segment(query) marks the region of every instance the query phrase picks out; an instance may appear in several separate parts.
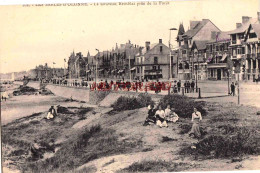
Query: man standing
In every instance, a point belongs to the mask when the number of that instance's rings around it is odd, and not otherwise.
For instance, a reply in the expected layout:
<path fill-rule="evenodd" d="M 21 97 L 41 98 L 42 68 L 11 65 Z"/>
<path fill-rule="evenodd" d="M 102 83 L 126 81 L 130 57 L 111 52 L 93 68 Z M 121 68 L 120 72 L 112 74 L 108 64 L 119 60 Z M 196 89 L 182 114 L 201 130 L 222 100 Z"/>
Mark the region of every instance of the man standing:
<path fill-rule="evenodd" d="M 231 87 L 231 95 L 235 96 L 235 86 L 233 81 L 230 87 Z"/>
<path fill-rule="evenodd" d="M 191 86 L 191 92 L 195 92 L 194 91 L 195 84 L 193 80 L 192 79 Z"/>
<path fill-rule="evenodd" d="M 190 89 L 191 85 L 190 86 L 190 81 L 188 81 L 186 85 L 187 85 L 187 93 L 190 93 Z"/>
<path fill-rule="evenodd" d="M 186 94 L 187 92 L 187 81 L 184 82 L 184 88 Z"/>
<path fill-rule="evenodd" d="M 180 91 L 181 85 L 181 81 L 180 79 L 177 83 L 178 91 L 179 93 Z"/>

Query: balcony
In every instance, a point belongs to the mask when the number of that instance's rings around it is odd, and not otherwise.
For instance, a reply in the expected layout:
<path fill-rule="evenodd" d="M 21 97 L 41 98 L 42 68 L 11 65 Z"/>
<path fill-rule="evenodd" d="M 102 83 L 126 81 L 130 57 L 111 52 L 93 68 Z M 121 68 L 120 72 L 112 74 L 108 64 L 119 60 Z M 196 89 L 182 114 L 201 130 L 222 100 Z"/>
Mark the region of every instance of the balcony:
<path fill-rule="evenodd" d="M 251 38 L 247 39 L 247 42 L 257 42 L 258 40 L 258 38 Z"/>
<path fill-rule="evenodd" d="M 144 70 L 145 73 L 158 73 L 162 72 L 162 69 L 152 69 L 148 70 Z"/>
<path fill-rule="evenodd" d="M 210 68 L 227 68 L 227 63 L 214 63 L 212 64 L 208 64 L 207 66 L 208 70 Z"/>
<path fill-rule="evenodd" d="M 190 73 L 190 69 L 178 69 L 178 73 Z"/>

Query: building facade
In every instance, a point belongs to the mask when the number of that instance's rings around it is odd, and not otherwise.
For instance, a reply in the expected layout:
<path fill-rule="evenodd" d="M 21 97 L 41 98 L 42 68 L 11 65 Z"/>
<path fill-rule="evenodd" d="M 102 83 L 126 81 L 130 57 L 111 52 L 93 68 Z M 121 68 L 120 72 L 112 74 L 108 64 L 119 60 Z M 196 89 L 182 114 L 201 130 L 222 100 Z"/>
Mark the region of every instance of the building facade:
<path fill-rule="evenodd" d="M 251 29 L 253 24 L 259 24 L 260 18 L 259 12 L 257 13 L 258 17 L 259 18 L 253 18 L 246 16 L 242 16 L 242 23 L 237 23 L 236 25 L 236 29 L 230 32 L 231 43 L 230 45 L 231 59 L 233 62 L 233 75 L 234 73 L 236 79 L 243 80 L 251 80 L 253 81 L 256 77 L 256 65 L 255 56 L 251 54 L 257 53 L 256 52 L 256 51 L 255 47 L 251 45 L 257 45 L 257 38 L 253 30 L 249 29 L 250 27 Z M 248 34 L 246 39 L 246 34 L 248 30 L 250 30 Z M 255 53 L 250 53 L 253 52 Z"/>
<path fill-rule="evenodd" d="M 109 79 L 107 78 L 114 79 L 129 79 L 131 73 L 131 77 L 133 80 L 136 76 L 136 72 L 134 67 L 135 61 L 135 55 L 139 50 L 139 46 L 132 44 L 129 40 L 129 42 L 125 44 L 121 44 L 119 47 L 116 43 L 116 47 L 109 51 L 104 51 L 100 52 L 100 50 L 94 57 L 97 61 L 97 70 L 98 78 Z"/>
<path fill-rule="evenodd" d="M 193 59 L 192 61 L 193 55 L 193 50 L 192 48 L 194 41 L 201 42 L 203 42 L 211 40 L 217 32 L 220 32 L 220 29 L 213 24 L 209 19 L 204 19 L 201 21 L 190 21 L 190 29 L 187 31 L 183 33 L 184 32 L 179 32 L 177 36 L 177 40 L 179 47 L 178 69 L 178 78 L 184 80 L 189 80 L 193 78 L 194 78 L 193 71 Z M 183 25 L 181 24 L 179 28 L 179 30 L 183 30 Z"/>
<path fill-rule="evenodd" d="M 141 47 L 135 57 L 136 61 L 135 59 L 136 76 L 138 80 L 148 80 L 165 79 L 169 79 L 170 77 L 170 65 L 170 49 L 166 45 L 162 43 L 162 39 L 159 39 L 159 42 L 151 45 L 148 41 L 145 43 L 145 47 Z M 172 59 L 172 70 L 176 66 L 176 61 L 174 61 L 174 52 L 172 52 L 171 61 Z M 172 74 L 173 78 L 175 75 L 174 70 L 173 70 L 172 71 L 173 75 Z"/>
<path fill-rule="evenodd" d="M 87 67 L 87 57 L 83 57 L 82 53 L 80 52 L 75 55 L 74 51 L 73 51 L 70 56 L 68 62 L 68 78 L 71 79 L 84 78 L 88 75 L 86 75 Z"/>
<path fill-rule="evenodd" d="M 206 43 L 207 47 L 206 51 L 207 53 L 207 63 L 208 79 L 211 80 L 228 80 L 228 78 L 232 78 L 232 70 L 233 64 L 231 60 L 230 52 L 229 48 L 230 44 L 230 37 L 229 32 L 221 32 L 217 33 L 216 38 Z"/>

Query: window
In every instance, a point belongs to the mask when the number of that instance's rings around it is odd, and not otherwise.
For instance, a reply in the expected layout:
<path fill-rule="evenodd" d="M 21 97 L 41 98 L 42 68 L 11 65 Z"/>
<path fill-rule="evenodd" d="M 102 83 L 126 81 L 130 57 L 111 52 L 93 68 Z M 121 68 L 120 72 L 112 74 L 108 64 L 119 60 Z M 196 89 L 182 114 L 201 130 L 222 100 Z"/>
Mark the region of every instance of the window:
<path fill-rule="evenodd" d="M 245 54 L 245 47 L 242 47 L 242 52 L 240 53 Z"/>
<path fill-rule="evenodd" d="M 158 64 L 158 57 L 154 57 L 154 64 Z"/>
<path fill-rule="evenodd" d="M 160 64 L 158 67 L 158 70 L 160 70 Z"/>
<path fill-rule="evenodd" d="M 160 46 L 160 52 L 162 52 L 163 48 L 164 47 Z"/>
<path fill-rule="evenodd" d="M 156 66 L 153 66 L 153 70 L 156 70 Z"/>
<path fill-rule="evenodd" d="M 181 62 L 179 65 L 179 69 L 183 69 L 182 64 Z"/>
<path fill-rule="evenodd" d="M 173 63 L 173 56 L 171 56 L 171 63 Z"/>
<path fill-rule="evenodd" d="M 189 69 L 189 65 L 186 61 L 185 65 L 185 69 Z"/>

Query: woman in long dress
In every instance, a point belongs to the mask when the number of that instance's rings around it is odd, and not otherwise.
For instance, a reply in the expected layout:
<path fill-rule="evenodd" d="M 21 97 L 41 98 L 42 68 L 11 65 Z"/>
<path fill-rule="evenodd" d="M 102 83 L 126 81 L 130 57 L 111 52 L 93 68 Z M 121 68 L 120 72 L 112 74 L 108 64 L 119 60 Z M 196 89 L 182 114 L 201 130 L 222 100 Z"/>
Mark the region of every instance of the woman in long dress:
<path fill-rule="evenodd" d="M 202 121 L 202 117 L 200 112 L 196 110 L 198 109 L 194 108 L 194 112 L 192 114 L 192 121 L 193 123 L 191 131 L 189 135 L 191 135 L 189 136 L 193 135 L 198 138 L 202 137 L 201 136 L 200 129 L 200 121 Z"/>
<path fill-rule="evenodd" d="M 155 113 L 154 105 L 149 105 L 148 108 L 148 116 L 145 121 L 143 125 L 146 126 L 146 125 L 155 124 L 156 120 Z"/>
<path fill-rule="evenodd" d="M 175 108 L 171 108 L 168 116 L 166 116 L 166 118 L 167 122 L 171 122 L 176 123 L 174 122 L 178 121 L 179 117 L 175 112 Z"/>
<path fill-rule="evenodd" d="M 156 111 L 155 115 L 157 120 L 156 121 L 156 125 L 158 125 L 160 127 L 168 127 L 167 123 L 165 119 L 165 114 L 164 109 L 163 111 L 161 106 L 158 107 L 160 108 Z"/>

